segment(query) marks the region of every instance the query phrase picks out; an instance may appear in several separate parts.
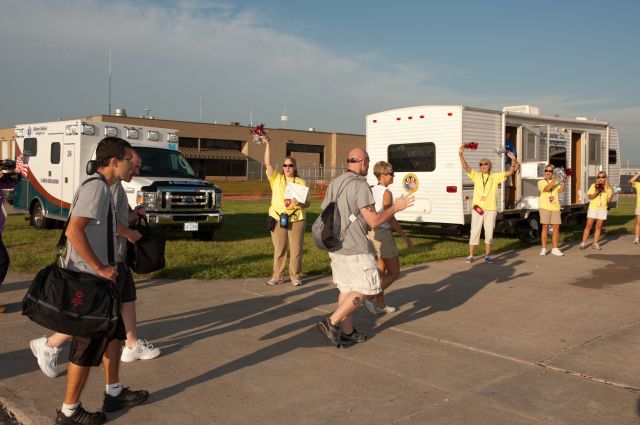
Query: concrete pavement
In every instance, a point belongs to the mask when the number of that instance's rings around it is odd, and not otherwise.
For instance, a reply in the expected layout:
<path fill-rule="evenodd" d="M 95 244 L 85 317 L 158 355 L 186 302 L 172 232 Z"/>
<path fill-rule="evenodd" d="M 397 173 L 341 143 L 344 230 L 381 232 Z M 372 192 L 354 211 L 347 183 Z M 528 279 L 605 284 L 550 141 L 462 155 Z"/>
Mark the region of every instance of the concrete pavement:
<path fill-rule="evenodd" d="M 498 254 L 499 265 L 488 265 L 481 260 L 467 266 L 462 258 L 409 267 L 387 293 L 388 304 L 400 307 L 398 312 L 373 318 L 364 308 L 357 311 L 357 328 L 373 337 L 368 341 L 347 349 L 327 346 L 314 324 L 334 308 L 337 294 L 328 276 L 307 278 L 302 287 L 264 285 L 267 279 L 216 281 L 181 280 L 149 280 L 139 282 L 139 334 L 164 350 L 158 359 L 122 364 L 123 384 L 152 392 L 147 404 L 108 416 L 112 424 L 197 424 L 640 424 L 640 247 L 627 235 L 604 242 L 602 251 L 564 247 L 565 257 L 539 257 L 539 247 Z M 52 380 L 42 375 L 29 349 L 29 340 L 49 332 L 20 315 L 20 302 L 32 276 L 10 274 L 0 289 L 0 303 L 7 305 L 11 313 L 0 316 L 0 399 L 24 425 L 51 423 L 64 395 L 67 346 L 60 360 L 61 376 Z M 103 370 L 94 368 L 81 401 L 89 411 L 100 408 L 104 389 Z"/>

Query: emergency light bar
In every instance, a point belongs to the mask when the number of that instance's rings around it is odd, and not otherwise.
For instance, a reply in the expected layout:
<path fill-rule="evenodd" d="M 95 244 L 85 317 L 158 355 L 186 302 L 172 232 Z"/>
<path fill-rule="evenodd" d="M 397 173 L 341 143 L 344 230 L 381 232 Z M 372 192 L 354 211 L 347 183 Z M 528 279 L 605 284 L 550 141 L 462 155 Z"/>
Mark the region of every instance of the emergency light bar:
<path fill-rule="evenodd" d="M 126 133 L 127 138 L 134 139 L 138 139 L 139 135 L 139 133 L 138 129 L 132 128 L 127 128 L 126 131 L 127 135 Z"/>
<path fill-rule="evenodd" d="M 79 134 L 90 135 L 95 135 L 95 126 L 87 124 L 81 124 L 79 125 L 75 124 L 73 125 L 69 125 L 65 126 L 65 135 L 75 135 Z"/>
<path fill-rule="evenodd" d="M 104 130 L 104 135 L 107 137 L 117 137 L 118 133 L 118 129 L 116 127 L 106 126 Z"/>
<path fill-rule="evenodd" d="M 167 141 L 171 143 L 177 143 L 179 138 L 178 139 L 178 135 L 175 133 L 168 133 L 167 136 Z"/>
<path fill-rule="evenodd" d="M 160 140 L 160 135 L 158 131 L 149 130 L 147 133 L 147 139 L 150 141 L 156 141 Z"/>

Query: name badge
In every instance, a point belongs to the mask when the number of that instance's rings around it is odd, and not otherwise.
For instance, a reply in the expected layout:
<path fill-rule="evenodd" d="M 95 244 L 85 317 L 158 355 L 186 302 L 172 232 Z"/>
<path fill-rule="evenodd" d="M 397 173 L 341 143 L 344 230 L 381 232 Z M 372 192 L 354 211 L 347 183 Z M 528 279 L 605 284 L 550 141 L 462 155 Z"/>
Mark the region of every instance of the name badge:
<path fill-rule="evenodd" d="M 486 194 L 480 194 L 480 201 L 482 202 L 486 202 L 487 198 L 488 195 Z"/>

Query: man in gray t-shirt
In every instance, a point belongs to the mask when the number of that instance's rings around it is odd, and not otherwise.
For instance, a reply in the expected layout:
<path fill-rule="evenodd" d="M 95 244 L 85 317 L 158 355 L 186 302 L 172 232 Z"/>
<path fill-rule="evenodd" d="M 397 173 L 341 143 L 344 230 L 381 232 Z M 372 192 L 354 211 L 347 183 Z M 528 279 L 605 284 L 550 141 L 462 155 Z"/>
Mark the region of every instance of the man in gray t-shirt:
<path fill-rule="evenodd" d="M 115 207 L 109 186 L 106 181 L 101 178 L 96 178 L 85 183 L 78 189 L 77 198 L 71 210 L 71 217 L 85 219 L 86 223 L 84 231 L 89 247 L 101 265 L 109 267 L 108 252 L 108 214 L 112 214 L 112 233 L 114 249 L 117 244 L 116 238 L 117 234 L 116 227 Z M 103 266 L 103 273 L 91 266 L 79 251 L 88 248 L 82 244 L 77 247 L 68 239 L 64 266 L 71 270 L 82 271 L 110 279 L 111 274 L 107 268 Z M 112 261 L 115 261 L 116 250 L 112 254 Z"/>
<path fill-rule="evenodd" d="M 352 314 L 363 302 L 366 295 L 376 295 L 381 291 L 380 280 L 374 255 L 367 236 L 368 227 L 375 228 L 389 220 L 395 213 L 413 205 L 413 196 L 402 196 L 397 198 L 393 206 L 379 213 L 374 208 L 375 202 L 370 188 L 365 179 L 369 166 L 369 157 L 366 151 L 360 148 L 354 148 L 349 152 L 347 162 L 347 172 L 333 180 L 327 190 L 327 194 L 322 204 L 322 209 L 332 201 L 336 202 L 341 219 L 341 228 L 344 233 L 341 249 L 330 253 L 333 280 L 339 290 L 338 307 L 330 316 L 317 323 L 318 328 L 329 343 L 337 347 L 352 345 L 366 340 L 366 336 L 358 332 L 353 325 Z"/>
<path fill-rule="evenodd" d="M 80 187 L 77 198 L 71 208 L 71 212 L 66 231 L 68 242 L 65 263 L 67 268 L 91 273 L 116 283 L 118 269 L 108 260 L 111 253 L 115 261 L 116 231 L 115 206 L 111 195 L 110 186 L 117 184 L 129 175 L 132 165 L 132 150 L 130 144 L 122 139 L 114 137 L 106 137 L 98 144 L 96 151 L 97 173 L 102 179 L 89 181 Z M 150 394 L 146 391 L 133 391 L 121 385 L 119 374 L 120 348 L 119 338 L 124 338 L 124 327 L 120 321 L 115 335 L 101 338 L 73 337 L 71 344 L 67 374 L 67 387 L 62 408 L 57 414 L 56 423 L 74 424 L 87 423 L 105 423 L 106 415 L 102 412 L 86 412 L 80 404 L 80 397 L 88 378 L 91 367 L 98 366 L 102 361 L 106 374 L 106 388 L 102 410 L 112 412 L 137 405 L 145 401 Z M 114 251 L 108 254 L 108 230 L 107 226 L 109 215 L 113 218 Z"/>

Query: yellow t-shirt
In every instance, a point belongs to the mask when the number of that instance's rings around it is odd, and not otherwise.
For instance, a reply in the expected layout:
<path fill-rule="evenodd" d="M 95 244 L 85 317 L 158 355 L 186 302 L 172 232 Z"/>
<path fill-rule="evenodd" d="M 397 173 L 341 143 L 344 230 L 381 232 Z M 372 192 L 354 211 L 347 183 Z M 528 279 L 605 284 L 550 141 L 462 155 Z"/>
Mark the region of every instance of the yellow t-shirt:
<path fill-rule="evenodd" d="M 640 207 L 640 182 L 637 181 L 633 183 L 633 187 L 636 191 L 637 195 L 637 201 L 636 206 L 639 207 Z"/>
<path fill-rule="evenodd" d="M 506 180 L 505 172 L 492 173 L 488 174 L 483 174 L 472 169 L 467 175 L 472 180 L 474 184 L 473 205 L 479 205 L 483 210 L 494 211 L 497 209 L 497 191 L 498 185 Z"/>
<path fill-rule="evenodd" d="M 270 178 L 268 177 L 272 193 L 271 204 L 269 210 L 269 216 L 277 220 L 278 220 L 281 213 L 285 213 L 290 214 L 289 220 L 292 222 L 303 220 L 305 219 L 305 213 L 303 209 L 292 205 L 285 207 L 284 196 L 287 182 L 296 183 L 307 187 L 306 181 L 298 177 L 292 178 L 288 178 L 278 171 L 275 171 Z"/>
<path fill-rule="evenodd" d="M 558 193 L 560 187 L 560 183 L 558 183 L 554 186 L 550 192 L 544 192 L 544 188 L 551 182 L 544 179 L 538 181 L 538 188 L 540 193 L 539 204 L 539 209 L 544 209 L 550 211 L 560 211 L 561 209 Z"/>
<path fill-rule="evenodd" d="M 604 191 L 599 194 L 599 195 L 589 202 L 589 209 L 596 210 L 607 210 L 608 199 L 612 196 L 612 191 L 611 186 L 607 185 Z M 589 188 L 588 195 L 592 195 L 597 192 L 594 183 Z"/>

